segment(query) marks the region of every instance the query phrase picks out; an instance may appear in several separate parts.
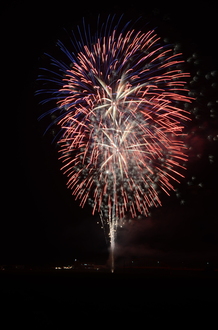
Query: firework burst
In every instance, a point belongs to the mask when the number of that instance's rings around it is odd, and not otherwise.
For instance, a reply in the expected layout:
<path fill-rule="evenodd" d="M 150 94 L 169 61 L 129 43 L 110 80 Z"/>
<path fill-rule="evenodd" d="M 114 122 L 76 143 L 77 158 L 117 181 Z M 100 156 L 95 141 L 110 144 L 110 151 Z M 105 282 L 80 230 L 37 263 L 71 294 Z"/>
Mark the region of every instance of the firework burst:
<path fill-rule="evenodd" d="M 183 102 L 192 102 L 187 95 L 186 78 L 190 75 L 181 71 L 178 66 L 183 62 L 180 54 L 175 54 L 169 47 L 160 45 L 160 39 L 152 29 L 146 33 L 127 28 L 128 23 L 120 33 L 116 25 L 114 29 L 106 27 L 113 24 L 113 20 L 108 19 L 105 29 L 91 38 L 89 27 L 84 27 L 84 38 L 80 32 L 81 40 L 72 43 L 74 53 L 66 48 L 62 43 L 58 42 L 60 48 L 68 58 L 68 65 L 51 57 L 51 62 L 60 70 L 53 72 L 52 82 L 56 85 L 54 89 L 46 92 L 52 92 L 58 106 L 49 113 L 59 110 L 59 114 L 56 121 L 62 132 L 58 143 L 63 172 L 67 177 L 67 185 L 83 207 L 87 201 L 92 206 L 92 210 L 100 213 L 106 231 L 109 235 L 112 247 L 114 245 L 114 237 L 119 221 L 128 213 L 133 217 L 140 213 L 147 215 L 150 207 L 161 205 L 158 192 L 162 190 L 167 194 L 173 189 L 173 182 L 179 182 L 187 159 L 186 148 L 183 139 L 184 121 L 188 120 L 188 113 L 183 110 Z M 51 101 L 50 97 L 44 101 Z"/>

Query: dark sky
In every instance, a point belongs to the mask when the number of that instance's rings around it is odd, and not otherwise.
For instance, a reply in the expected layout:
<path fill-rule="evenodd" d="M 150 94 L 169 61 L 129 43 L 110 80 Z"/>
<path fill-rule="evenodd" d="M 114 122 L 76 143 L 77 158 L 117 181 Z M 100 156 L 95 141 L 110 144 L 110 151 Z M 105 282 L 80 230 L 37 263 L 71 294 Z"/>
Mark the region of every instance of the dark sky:
<path fill-rule="evenodd" d="M 160 34 L 183 47 L 185 56 L 189 57 L 188 66 L 195 79 L 190 87 L 197 98 L 192 110 L 193 121 L 187 128 L 190 151 L 190 160 L 186 178 L 171 197 L 163 197 L 163 207 L 152 211 L 150 218 L 132 221 L 119 233 L 117 255 L 122 256 L 136 256 L 178 260 L 185 259 L 205 261 L 210 260 L 216 261 L 218 253 L 218 216 L 217 212 L 218 162 L 218 106 L 217 90 L 218 74 L 216 37 L 218 32 L 216 10 L 209 1 L 202 1 L 194 6 L 190 2 L 175 3 L 174 7 L 165 3 L 161 6 L 134 1 L 124 7 L 117 2 L 111 2 L 110 7 L 92 1 L 92 5 L 79 4 L 73 1 L 66 2 L 40 1 L 8 1 L 1 7 L 1 54 L 2 100 L 1 105 L 2 117 L 2 162 L 5 168 L 2 172 L 2 192 L 4 196 L 0 228 L 0 263 L 43 264 L 71 262 L 75 258 L 87 260 L 105 261 L 108 256 L 103 232 L 97 224 L 98 216 L 92 217 L 90 208 L 80 209 L 65 186 L 65 179 L 60 172 L 57 157 L 57 149 L 52 145 L 50 136 L 42 136 L 45 126 L 37 121 L 40 111 L 37 100 L 34 94 L 39 63 L 39 58 L 55 44 L 63 29 L 79 23 L 83 16 L 95 17 L 97 12 L 106 15 L 110 12 L 120 14 L 124 13 L 126 17 L 134 19 L 140 15 L 150 21 L 151 26 L 158 26 Z"/>

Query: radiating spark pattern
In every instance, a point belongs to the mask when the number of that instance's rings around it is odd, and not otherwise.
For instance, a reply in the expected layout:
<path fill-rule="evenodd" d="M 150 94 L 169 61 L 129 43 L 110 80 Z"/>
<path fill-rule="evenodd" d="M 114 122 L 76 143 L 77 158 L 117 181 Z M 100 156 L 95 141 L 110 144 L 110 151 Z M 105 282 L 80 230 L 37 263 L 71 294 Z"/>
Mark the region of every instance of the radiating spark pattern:
<path fill-rule="evenodd" d="M 162 189 L 167 195 L 173 188 L 173 182 L 178 182 L 187 159 L 185 146 L 183 140 L 183 131 L 184 121 L 188 120 L 188 113 L 183 110 L 183 103 L 192 101 L 187 95 L 186 78 L 190 75 L 181 71 L 178 67 L 183 61 L 180 54 L 174 54 L 170 47 L 160 46 L 160 39 L 153 30 L 146 33 L 129 30 L 125 27 L 120 34 L 116 28 L 104 34 L 96 35 L 94 41 L 87 38 L 81 38 L 81 42 L 77 42 L 77 54 L 70 53 L 62 43 L 57 43 L 72 63 L 68 66 L 52 58 L 53 64 L 59 67 L 59 71 L 63 71 L 63 76 L 56 75 L 59 88 L 54 92 L 57 102 L 57 108 L 62 111 L 57 122 L 63 133 L 59 141 L 60 149 L 60 159 L 63 163 L 62 170 L 68 179 L 67 185 L 71 190 L 76 199 L 80 200 L 81 208 L 88 202 L 92 207 L 92 213 L 96 211 L 103 215 L 102 220 L 105 226 L 109 228 L 110 241 L 114 244 L 114 235 L 120 220 L 128 213 L 134 218 L 139 213 L 147 215 L 151 206 L 161 205 L 158 192 Z"/>

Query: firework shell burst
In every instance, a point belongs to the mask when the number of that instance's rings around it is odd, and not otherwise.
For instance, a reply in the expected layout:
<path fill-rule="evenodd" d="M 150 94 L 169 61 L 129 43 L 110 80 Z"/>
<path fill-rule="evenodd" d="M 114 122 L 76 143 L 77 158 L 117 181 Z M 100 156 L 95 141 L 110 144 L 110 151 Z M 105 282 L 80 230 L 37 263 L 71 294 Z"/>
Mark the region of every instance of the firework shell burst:
<path fill-rule="evenodd" d="M 151 206 L 161 205 L 158 192 L 162 190 L 167 194 L 173 189 L 174 183 L 180 181 L 187 158 L 183 130 L 185 121 L 189 120 L 189 114 L 183 109 L 184 103 L 191 102 L 186 85 L 189 74 L 181 71 L 180 66 L 183 61 L 180 54 L 174 54 L 170 46 L 160 45 L 161 41 L 153 29 L 146 33 L 132 29 L 128 29 L 129 23 L 119 33 L 116 25 L 112 30 L 113 20 L 108 19 L 107 23 L 94 36 L 90 38 L 90 28 L 84 24 L 83 35 L 79 28 L 80 39 L 72 41 L 72 51 L 68 49 L 58 40 L 58 45 L 68 59 L 68 64 L 50 57 L 52 64 L 59 70 L 50 72 L 53 76 L 52 81 L 56 87 L 52 90 L 45 89 L 38 92 L 51 92 L 53 96 L 44 100 L 45 102 L 56 99 L 56 107 L 49 111 L 50 114 L 58 110 L 56 122 L 60 128 L 61 136 L 58 141 L 63 173 L 67 176 L 67 185 L 83 207 L 87 201 L 92 206 L 93 214 L 96 211 L 104 214 L 105 219 L 112 219 L 112 212 L 117 219 L 115 228 L 118 223 L 127 213 L 134 217 L 139 213 L 147 215 Z M 39 79 L 50 80 L 43 75 Z"/>

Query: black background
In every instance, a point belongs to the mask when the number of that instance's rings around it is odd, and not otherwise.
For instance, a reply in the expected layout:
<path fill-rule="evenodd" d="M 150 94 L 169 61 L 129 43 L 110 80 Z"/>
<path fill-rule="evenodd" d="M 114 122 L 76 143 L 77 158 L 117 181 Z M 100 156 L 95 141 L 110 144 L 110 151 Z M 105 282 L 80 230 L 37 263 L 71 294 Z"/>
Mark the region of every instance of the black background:
<path fill-rule="evenodd" d="M 212 1 L 202 1 L 198 3 L 184 2 L 158 5 L 147 2 L 135 1 L 123 5 L 118 2 L 111 2 L 106 4 L 93 2 L 86 4 L 73 1 L 56 2 L 55 1 L 7 1 L 1 5 L 1 130 L 2 160 L 2 213 L 0 225 L 0 264 L 46 265 L 72 262 L 74 258 L 105 263 L 108 257 L 108 251 L 101 228 L 97 225 L 98 215 L 91 216 L 91 208 L 80 209 L 65 186 L 65 179 L 59 171 L 60 164 L 57 160 L 57 149 L 51 142 L 51 135 L 42 136 L 46 123 L 39 123 L 37 119 L 40 114 L 40 107 L 34 93 L 37 86 L 36 80 L 38 73 L 38 68 L 44 52 L 48 52 L 62 34 L 63 28 L 79 25 L 83 16 L 94 22 L 98 13 L 104 16 L 110 13 L 125 14 L 128 19 L 134 19 L 141 15 L 144 21 L 148 20 L 151 27 L 158 26 L 160 34 L 176 43 L 182 42 L 187 56 L 191 56 L 194 51 L 200 61 L 199 68 L 205 74 L 217 69 L 217 58 L 218 52 L 216 43 L 217 29 L 217 14 Z M 152 211 L 151 217 L 131 222 L 119 234 L 117 246 L 117 256 L 122 257 L 141 256 L 155 259 L 178 260 L 187 259 L 194 264 L 196 260 L 205 263 L 209 261 L 216 263 L 218 250 L 217 189 L 217 142 L 215 137 L 218 133 L 217 118 L 209 118 L 207 105 L 211 100 L 211 81 L 204 78 L 203 87 L 206 91 L 200 100 L 203 110 L 199 121 L 194 116 L 192 125 L 188 128 L 189 141 L 193 148 L 190 154 L 190 161 L 187 173 L 187 179 L 182 182 L 177 193 L 172 193 L 171 197 L 163 197 L 163 207 Z M 196 131 L 195 140 L 190 132 Z M 209 154 L 213 159 L 213 164 L 209 160 Z M 214 95 L 213 89 L 212 100 L 216 101 Z M 201 90 L 198 84 L 197 91 Z"/>

